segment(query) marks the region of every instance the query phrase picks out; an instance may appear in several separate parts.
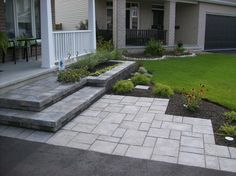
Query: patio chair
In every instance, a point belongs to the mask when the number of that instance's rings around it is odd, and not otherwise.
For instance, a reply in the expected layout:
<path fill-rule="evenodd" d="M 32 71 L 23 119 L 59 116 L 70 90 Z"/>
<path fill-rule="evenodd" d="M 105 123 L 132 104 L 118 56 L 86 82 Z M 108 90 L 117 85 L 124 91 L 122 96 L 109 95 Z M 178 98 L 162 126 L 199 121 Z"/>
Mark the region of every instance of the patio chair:
<path fill-rule="evenodd" d="M 41 39 L 36 39 L 32 42 L 31 42 L 30 46 L 31 52 L 31 58 L 33 55 L 33 48 L 35 48 L 35 56 L 37 61 L 38 51 L 38 47 L 42 46 L 41 45 Z"/>
<path fill-rule="evenodd" d="M 12 49 L 12 56 L 15 64 L 16 64 L 16 60 L 15 51 L 16 48 L 15 43 L 13 40 L 9 40 L 8 43 L 9 43 L 7 49 L 6 47 L 6 51 L 5 52 L 2 48 L 2 63 L 5 63 L 5 59 L 6 55 L 10 49 L 11 51 Z"/>

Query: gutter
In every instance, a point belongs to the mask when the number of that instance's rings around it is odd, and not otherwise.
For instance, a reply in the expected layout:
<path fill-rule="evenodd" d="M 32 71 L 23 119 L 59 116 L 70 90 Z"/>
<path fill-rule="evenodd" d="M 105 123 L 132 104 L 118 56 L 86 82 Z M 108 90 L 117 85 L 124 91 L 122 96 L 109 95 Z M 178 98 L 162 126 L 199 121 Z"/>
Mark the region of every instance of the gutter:
<path fill-rule="evenodd" d="M 207 3 L 216 4 L 228 6 L 231 6 L 236 7 L 236 3 L 230 2 L 221 1 L 217 0 L 199 0 L 197 1 Z"/>

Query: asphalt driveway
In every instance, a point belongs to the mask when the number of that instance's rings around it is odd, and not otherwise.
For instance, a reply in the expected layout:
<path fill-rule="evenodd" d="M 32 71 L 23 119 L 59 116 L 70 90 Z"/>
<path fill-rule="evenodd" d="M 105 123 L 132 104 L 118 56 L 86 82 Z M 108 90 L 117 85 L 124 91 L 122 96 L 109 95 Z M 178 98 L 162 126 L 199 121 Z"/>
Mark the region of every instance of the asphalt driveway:
<path fill-rule="evenodd" d="M 14 139 L 12 138 L 0 137 L 0 175 L 3 176 L 75 176 L 116 176 L 120 175 L 125 176 L 158 176 L 156 175 L 165 176 L 208 176 L 234 176 L 236 173 L 231 173 L 201 168 L 185 166 L 154 161 L 136 159 L 118 156 L 102 154 L 94 152 L 55 146 L 51 145 Z"/>

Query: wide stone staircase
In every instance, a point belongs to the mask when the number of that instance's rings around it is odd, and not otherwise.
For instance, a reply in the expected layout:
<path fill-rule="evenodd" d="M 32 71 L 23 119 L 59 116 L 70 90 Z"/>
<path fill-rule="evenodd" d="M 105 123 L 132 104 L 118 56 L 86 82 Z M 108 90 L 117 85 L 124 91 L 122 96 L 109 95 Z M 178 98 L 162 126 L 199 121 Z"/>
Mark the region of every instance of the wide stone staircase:
<path fill-rule="evenodd" d="M 89 106 L 103 95 L 110 86 L 118 79 L 122 79 L 134 71 L 136 63 L 127 61 L 121 63 L 119 66 L 97 77 L 89 77 L 82 79 L 79 83 L 62 84 L 58 82 L 56 72 L 48 74 L 49 75 L 34 81 L 30 80 L 26 83 L 22 85 L 13 87 L 6 91 L 0 91 L 0 124 L 10 125 L 35 129 L 47 131 L 56 131 L 59 129 Z"/>

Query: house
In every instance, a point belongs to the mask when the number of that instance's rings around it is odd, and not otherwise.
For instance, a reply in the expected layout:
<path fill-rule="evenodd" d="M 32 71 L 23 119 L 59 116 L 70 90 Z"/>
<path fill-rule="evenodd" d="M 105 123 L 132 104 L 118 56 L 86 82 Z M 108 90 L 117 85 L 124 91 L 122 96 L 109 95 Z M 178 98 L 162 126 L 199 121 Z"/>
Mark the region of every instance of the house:
<path fill-rule="evenodd" d="M 87 9 L 88 23 L 88 30 L 54 31 L 53 26 L 55 19 L 55 4 L 58 2 L 54 0 L 0 0 L 0 32 L 3 32 L 7 34 L 9 38 L 16 42 L 15 43 L 21 39 L 40 39 L 41 45 L 41 66 L 44 68 L 54 68 L 56 63 L 60 62 L 61 60 L 75 57 L 90 53 L 96 50 L 96 42 L 95 9 L 95 0 L 87 0 L 87 7 L 83 7 Z M 26 40 L 23 42 L 27 42 Z"/>
<path fill-rule="evenodd" d="M 150 38 L 155 38 L 164 42 L 167 46 L 172 47 L 178 42 L 182 42 L 187 47 L 203 50 L 236 49 L 236 0 L 112 0 L 96 0 L 96 16 L 97 32 L 105 38 L 108 39 L 113 39 L 114 45 L 119 48 L 140 48 L 139 46 L 145 45 Z M 57 0 L 56 11 L 56 23 L 62 23 L 63 29 L 73 29 L 81 21 L 83 21 L 88 18 L 82 12 L 86 13 L 84 6 L 88 5 L 86 0 Z M 59 10 L 66 6 L 70 6 L 69 11 L 65 10 Z M 73 2 L 73 4 L 69 5 L 68 2 Z"/>

